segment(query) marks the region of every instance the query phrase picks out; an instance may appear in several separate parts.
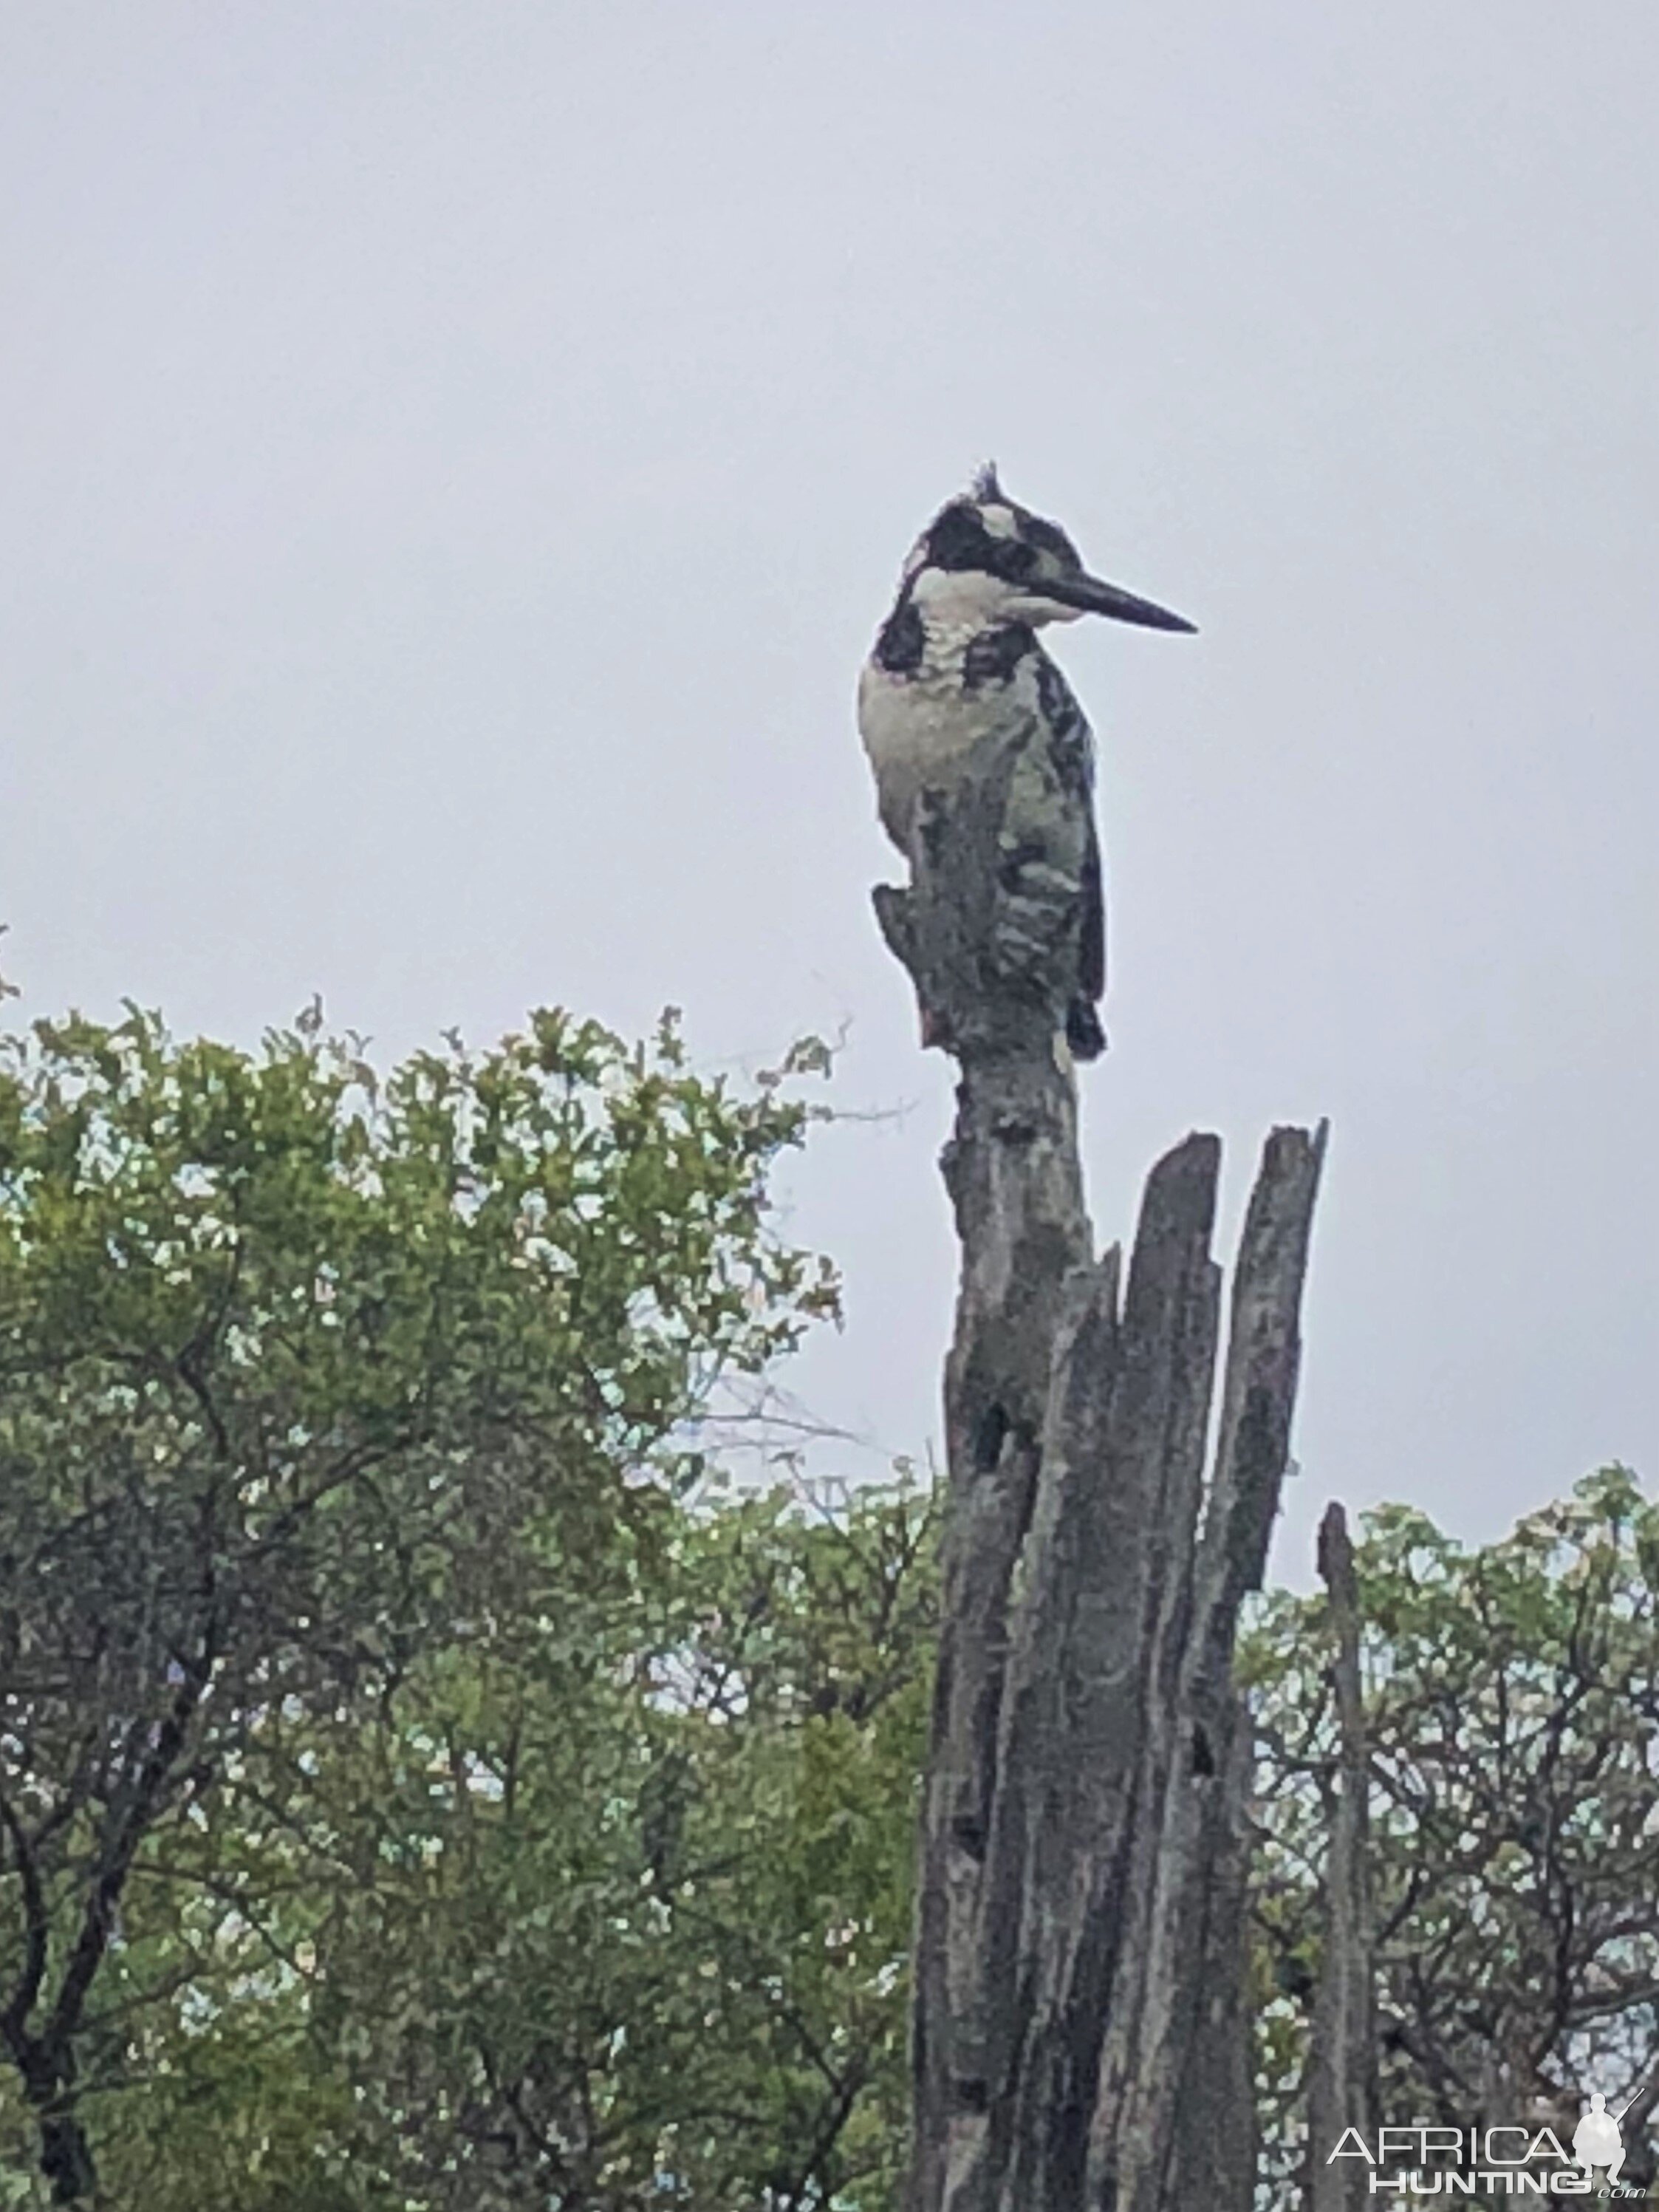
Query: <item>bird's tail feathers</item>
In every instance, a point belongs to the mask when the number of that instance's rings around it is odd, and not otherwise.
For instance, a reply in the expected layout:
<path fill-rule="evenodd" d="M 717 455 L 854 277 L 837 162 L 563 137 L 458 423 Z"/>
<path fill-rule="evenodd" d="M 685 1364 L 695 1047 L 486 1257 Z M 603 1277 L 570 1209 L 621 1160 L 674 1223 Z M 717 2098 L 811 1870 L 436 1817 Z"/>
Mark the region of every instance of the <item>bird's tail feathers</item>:
<path fill-rule="evenodd" d="M 1100 1056 L 1107 1049 L 1107 1040 L 1095 1006 L 1087 997 L 1079 996 L 1073 999 L 1067 1009 L 1066 1025 L 1066 1041 L 1073 1058 L 1079 1061 L 1091 1060 Z"/>

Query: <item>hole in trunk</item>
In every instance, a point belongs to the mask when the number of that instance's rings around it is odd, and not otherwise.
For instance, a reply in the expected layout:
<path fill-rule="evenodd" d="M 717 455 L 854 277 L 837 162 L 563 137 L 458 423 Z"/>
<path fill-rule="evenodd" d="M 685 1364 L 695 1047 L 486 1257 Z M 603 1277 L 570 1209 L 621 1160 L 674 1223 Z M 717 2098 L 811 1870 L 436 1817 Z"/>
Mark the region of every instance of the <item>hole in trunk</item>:
<path fill-rule="evenodd" d="M 988 1473 L 998 1466 L 1010 1424 L 1001 1404 L 994 1401 L 983 1412 L 975 1429 L 973 1443 L 974 1464 L 977 1472 Z"/>

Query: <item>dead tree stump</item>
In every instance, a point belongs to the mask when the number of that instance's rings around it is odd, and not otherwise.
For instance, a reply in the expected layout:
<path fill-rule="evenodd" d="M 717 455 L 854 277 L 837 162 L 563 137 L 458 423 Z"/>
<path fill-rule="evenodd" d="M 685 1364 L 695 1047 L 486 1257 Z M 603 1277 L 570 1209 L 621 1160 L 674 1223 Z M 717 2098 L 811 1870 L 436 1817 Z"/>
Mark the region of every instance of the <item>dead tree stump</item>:
<path fill-rule="evenodd" d="M 1219 1421 L 1205 1480 L 1223 1287 L 1210 1248 L 1221 1147 L 1213 1136 L 1190 1135 L 1152 1170 L 1126 1277 L 1115 1247 L 1097 1261 L 1082 1193 L 1074 1073 L 1059 1038 L 1077 971 L 1074 829 L 1047 790 L 1035 744 L 985 747 L 945 804 L 932 793 L 921 813 L 908 889 L 874 894 L 884 935 L 915 982 L 927 1037 L 945 1044 L 960 1065 L 956 1129 L 942 1161 L 963 1251 L 957 1327 L 944 1382 L 948 1473 L 941 1632 L 920 1848 L 912 2027 L 914 2115 L 910 2212 L 1249 2212 L 1256 2164 L 1244 1949 L 1250 1735 L 1231 1669 L 1240 1602 L 1260 1583 L 1285 1469 L 1297 1367 L 1299 1304 L 1325 1132 L 1276 1129 L 1267 1141 L 1234 1269 Z"/>

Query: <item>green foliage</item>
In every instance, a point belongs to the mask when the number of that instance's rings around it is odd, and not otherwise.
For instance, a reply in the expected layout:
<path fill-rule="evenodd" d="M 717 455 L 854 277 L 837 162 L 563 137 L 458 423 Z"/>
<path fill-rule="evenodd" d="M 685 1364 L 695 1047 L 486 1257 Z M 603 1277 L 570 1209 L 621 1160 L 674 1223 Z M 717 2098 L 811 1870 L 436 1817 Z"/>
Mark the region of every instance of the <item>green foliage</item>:
<path fill-rule="evenodd" d="M 91 2193 L 87 2115 L 141 2079 L 152 2109 L 198 2056 L 154 2027 L 167 2013 L 191 2035 L 257 1998 L 277 2022 L 322 1915 L 302 1806 L 342 1741 L 360 1763 L 402 1685 L 445 1680 L 496 1631 L 600 1599 L 626 1577 L 625 1547 L 648 1547 L 696 1466 L 682 1430 L 721 1371 L 760 1369 L 836 1303 L 828 1267 L 777 1243 L 766 1228 L 768 1171 L 807 1119 L 775 1078 L 745 1097 L 689 1072 L 672 1021 L 645 1049 L 551 1012 L 490 1053 L 419 1053 L 380 1084 L 354 1041 L 326 1038 L 314 1012 L 253 1054 L 172 1037 L 137 1009 L 113 1029 L 74 1018 L 9 1042 L 0 1078 L 0 2033 L 41 2130 L 43 2160 L 66 2202 Z M 274 2143 L 326 2101 L 238 2024 L 234 2063 L 255 2073 Z"/>
<path fill-rule="evenodd" d="M 677 1530 L 604 1605 L 564 1615 L 552 1636 L 475 1647 L 461 1667 L 399 1696 L 397 1721 L 376 1735 L 377 1776 L 340 1808 L 353 1882 L 320 1943 L 316 2029 L 360 2094 L 349 2141 L 355 2172 L 383 2172 L 397 2201 L 438 2208 L 505 2205 L 874 2208 L 890 2203 L 902 2096 L 902 1966 L 930 1621 L 927 1501 L 904 1492 L 860 1497 L 829 1515 L 778 1493 L 681 1514 Z"/>
<path fill-rule="evenodd" d="M 834 1500 L 787 1491 L 673 1508 L 641 1538 L 624 1530 L 602 1592 L 541 1591 L 534 1610 L 489 1620 L 336 1717 L 271 1717 L 261 1774 L 289 1765 L 285 1790 L 228 1780 L 155 1881 L 134 1881 L 131 1927 L 155 1957 L 191 1960 L 190 1980 L 126 2022 L 129 2091 L 98 2101 L 99 2166 L 113 2202 L 185 2212 L 491 2212 L 526 2206 L 882 2212 L 893 2203 L 905 2112 L 903 1957 L 934 1594 L 931 1500 L 903 1485 Z"/>

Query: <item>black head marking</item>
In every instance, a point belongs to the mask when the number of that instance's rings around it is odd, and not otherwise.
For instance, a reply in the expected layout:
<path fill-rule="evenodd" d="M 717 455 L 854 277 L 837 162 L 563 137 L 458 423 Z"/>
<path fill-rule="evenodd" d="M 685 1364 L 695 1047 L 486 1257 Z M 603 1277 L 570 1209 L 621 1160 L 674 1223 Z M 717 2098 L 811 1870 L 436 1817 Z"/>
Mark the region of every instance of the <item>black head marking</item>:
<path fill-rule="evenodd" d="M 969 642 L 963 653 L 963 678 L 965 690 L 973 690 L 991 681 L 1009 681 L 1024 658 L 1036 648 L 1036 634 L 1029 624 L 1015 623 L 996 625 L 977 633 Z"/>
<path fill-rule="evenodd" d="M 1038 565 L 1038 553 L 1034 544 L 1026 538 L 1018 537 L 1011 538 L 992 538 L 994 572 L 1008 580 L 1022 580 L 1030 576 Z"/>
<path fill-rule="evenodd" d="M 961 499 L 948 505 L 934 520 L 927 534 L 927 563 L 947 571 L 984 573 L 1016 583 L 1030 577 L 1040 563 L 1037 548 L 1021 536 L 998 536 L 987 528 L 979 506 L 973 500 Z M 1010 508 L 1018 518 L 1020 510 Z"/>
<path fill-rule="evenodd" d="M 946 571 L 978 571 L 1014 584 L 1031 580 L 1039 572 L 1079 574 L 1082 568 L 1081 558 L 1063 530 L 1008 499 L 997 484 L 994 472 L 988 469 L 976 477 L 972 493 L 949 503 L 934 520 L 926 537 L 927 562 Z M 986 523 L 984 509 L 994 506 L 1012 521 L 1012 529 L 991 530 Z"/>
<path fill-rule="evenodd" d="M 1082 568 L 1080 556 L 1065 532 L 1057 526 L 1024 509 L 1015 508 L 1020 535 L 1024 543 L 1051 556 L 1064 566 L 1075 570 Z"/>
<path fill-rule="evenodd" d="M 875 660 L 887 673 L 901 676 L 913 675 L 921 666 L 925 652 L 926 636 L 921 614 L 907 592 L 879 631 L 875 647 Z"/>
<path fill-rule="evenodd" d="M 964 498 L 951 501 L 940 512 L 928 529 L 927 543 L 928 564 L 943 569 L 961 571 L 978 569 L 989 572 L 993 542 L 974 500 Z"/>

